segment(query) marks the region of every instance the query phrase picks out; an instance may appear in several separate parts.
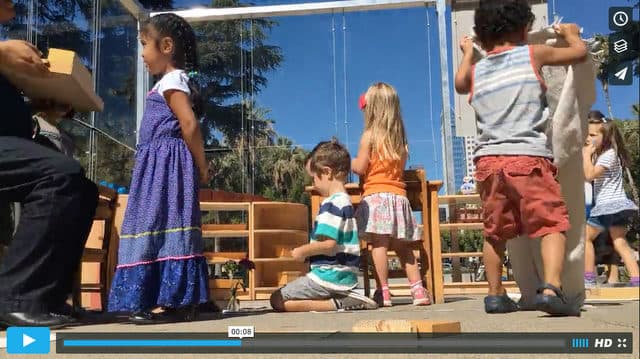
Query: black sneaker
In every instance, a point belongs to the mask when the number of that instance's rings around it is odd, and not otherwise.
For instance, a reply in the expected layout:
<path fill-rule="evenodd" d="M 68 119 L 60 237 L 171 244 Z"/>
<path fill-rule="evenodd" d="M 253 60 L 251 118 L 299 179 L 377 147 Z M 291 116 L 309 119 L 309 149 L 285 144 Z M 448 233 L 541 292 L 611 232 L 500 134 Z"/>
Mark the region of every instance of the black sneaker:
<path fill-rule="evenodd" d="M 334 302 L 338 310 L 364 310 L 377 309 L 378 305 L 376 302 L 369 298 L 354 291 L 350 291 L 342 295 L 334 298 Z"/>
<path fill-rule="evenodd" d="M 518 306 L 505 292 L 503 295 L 497 296 L 487 296 L 484 298 L 485 312 L 490 314 L 507 313 L 515 312 L 519 310 Z"/>

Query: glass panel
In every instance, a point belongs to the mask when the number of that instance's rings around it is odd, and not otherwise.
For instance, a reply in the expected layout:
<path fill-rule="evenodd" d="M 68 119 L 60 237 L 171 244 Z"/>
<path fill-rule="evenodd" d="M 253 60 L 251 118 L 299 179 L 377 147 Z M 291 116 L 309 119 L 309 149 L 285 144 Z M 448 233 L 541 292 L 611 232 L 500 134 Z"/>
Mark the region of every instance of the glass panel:
<path fill-rule="evenodd" d="M 358 98 L 373 83 L 383 81 L 393 86 L 399 95 L 404 124 L 409 143 L 410 156 L 407 165 L 425 168 L 428 178 L 432 180 L 434 173 L 440 173 L 436 159 L 440 157 L 440 124 L 439 107 L 440 97 L 436 92 L 441 88 L 429 86 L 429 61 L 438 59 L 437 51 L 430 52 L 427 45 L 427 13 L 432 11 L 425 8 L 404 9 L 348 13 L 344 16 L 336 16 L 340 23 L 339 38 L 343 38 L 343 31 L 346 31 L 346 54 L 340 47 L 339 57 L 346 60 L 347 87 L 346 91 L 347 105 L 349 149 L 351 153 L 357 153 L 358 144 L 364 125 L 363 116 L 358 107 Z M 345 141 L 347 137 L 347 130 L 342 126 L 340 140 Z M 431 44 L 437 43 L 437 31 L 431 33 Z M 431 66 L 432 78 L 436 79 L 437 67 Z M 431 13 L 431 22 L 435 24 L 435 16 Z M 395 24 L 392 28 L 379 24 Z M 430 102 L 438 107 L 430 109 Z"/>
<path fill-rule="evenodd" d="M 87 122 L 86 115 L 84 114 L 77 114 L 77 120 L 63 120 L 60 124 L 60 129 L 68 134 L 73 139 L 74 149 L 74 158 L 79 161 L 89 176 L 88 170 L 89 172 L 91 154 L 90 149 L 90 127 L 79 122 Z"/>
<path fill-rule="evenodd" d="M 0 39 L 15 39 L 28 40 L 29 22 L 28 9 L 32 0 L 14 0 L 14 6 L 16 14 L 14 20 L 7 24 L 0 25 Z"/>
<path fill-rule="evenodd" d="M 49 0 L 37 0 L 34 15 L 36 19 L 36 26 L 33 33 L 33 41 L 46 56 L 49 48 L 59 48 L 75 51 L 81 58 L 83 62 L 87 67 L 92 68 L 93 64 L 92 54 L 93 34 L 92 26 L 94 5 L 93 1 L 79 0 L 51 1 Z"/>
<path fill-rule="evenodd" d="M 98 132 L 94 132 L 96 140 L 96 148 L 94 158 L 96 165 L 96 183 L 102 183 L 113 184 L 113 188 L 117 190 L 122 187 L 127 194 L 129 189 L 134 162 L 134 153 L 133 148 L 129 148 L 118 143 Z"/>
<path fill-rule="evenodd" d="M 137 22 L 121 4 L 118 0 L 103 0 L 101 4 L 101 16 L 100 39 L 98 53 L 98 68 L 97 91 L 104 101 L 104 112 L 96 113 L 95 126 L 128 145 L 133 147 L 136 143 L 136 72 L 138 35 L 137 30 Z"/>

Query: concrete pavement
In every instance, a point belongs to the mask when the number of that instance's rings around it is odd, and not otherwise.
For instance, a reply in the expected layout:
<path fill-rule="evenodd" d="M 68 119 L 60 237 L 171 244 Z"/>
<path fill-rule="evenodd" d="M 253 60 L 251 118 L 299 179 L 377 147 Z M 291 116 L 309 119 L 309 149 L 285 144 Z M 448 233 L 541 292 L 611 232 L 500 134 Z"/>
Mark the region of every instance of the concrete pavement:
<path fill-rule="evenodd" d="M 547 358 L 600 358 L 604 357 L 627 358 L 637 358 L 639 338 L 639 305 L 638 301 L 622 303 L 586 306 L 581 318 L 550 318 L 539 312 L 521 312 L 502 315 L 488 315 L 483 312 L 482 296 L 468 296 L 463 297 L 448 298 L 447 303 L 428 307 L 415 307 L 411 305 L 401 304 L 379 310 L 338 313 L 274 313 L 264 309 L 269 306 L 267 302 L 242 302 L 242 308 L 256 308 L 256 313 L 248 316 L 225 318 L 213 313 L 204 315 L 199 321 L 187 323 L 163 324 L 148 326 L 138 326 L 122 323 L 95 324 L 66 329 L 65 332 L 226 332 L 229 325 L 254 325 L 257 336 L 261 332 L 330 332 L 343 331 L 350 332 L 353 325 L 360 320 L 371 319 L 443 319 L 461 321 L 462 332 L 633 332 L 634 355 L 543 355 Z M 355 355 L 351 354 L 283 355 L 248 355 L 186 354 L 177 356 L 183 358 L 298 358 L 437 358 L 445 357 L 456 358 L 539 358 L 540 354 L 531 355 L 455 354 L 444 356 L 440 354 L 409 354 L 405 355 L 391 354 L 386 355 L 370 354 Z M 171 354 L 127 355 L 110 355 L 106 354 L 86 355 L 51 355 L 29 356 L 33 358 L 72 357 L 86 359 L 113 358 L 142 358 L 165 359 L 177 357 Z M 0 348 L 0 358 L 9 357 L 4 348 Z M 0 341 L 6 333 L 0 332 Z M 52 353 L 56 344 L 52 341 Z"/>

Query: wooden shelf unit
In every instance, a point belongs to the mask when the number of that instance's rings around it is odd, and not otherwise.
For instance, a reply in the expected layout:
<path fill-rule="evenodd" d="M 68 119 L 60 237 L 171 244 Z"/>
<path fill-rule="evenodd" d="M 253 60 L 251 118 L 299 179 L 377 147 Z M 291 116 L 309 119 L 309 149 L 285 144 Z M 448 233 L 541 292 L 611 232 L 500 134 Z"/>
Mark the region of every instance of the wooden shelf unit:
<path fill-rule="evenodd" d="M 260 300 L 269 299 L 272 292 L 278 289 L 278 285 L 280 273 L 284 271 L 298 271 L 304 274 L 308 272 L 308 263 L 296 261 L 290 257 L 290 250 L 301 245 L 308 243 L 309 239 L 309 217 L 308 206 L 301 204 L 274 202 L 253 202 L 252 207 L 252 216 L 250 220 L 250 229 L 252 233 L 250 240 L 250 259 L 254 261 L 256 268 L 253 275 L 250 279 L 250 285 L 253 290 L 253 300 Z"/>
<path fill-rule="evenodd" d="M 246 238 L 248 251 L 244 252 L 204 252 L 209 264 L 222 264 L 229 260 L 238 260 L 247 257 L 256 264 L 256 268 L 249 273 L 249 281 L 246 293 L 240 292 L 238 299 L 245 300 L 268 299 L 272 292 L 277 289 L 279 279 L 278 273 L 282 271 L 299 271 L 305 274 L 308 270 L 308 264 L 293 260 L 285 249 L 292 249 L 308 242 L 309 226 L 309 217 L 307 205 L 279 202 L 200 202 L 201 211 L 233 212 L 245 212 L 246 223 L 238 224 L 203 224 L 203 238 L 210 239 Z M 221 300 L 228 299 L 229 291 L 232 281 L 222 278 L 210 279 L 210 293 L 212 298 Z"/>

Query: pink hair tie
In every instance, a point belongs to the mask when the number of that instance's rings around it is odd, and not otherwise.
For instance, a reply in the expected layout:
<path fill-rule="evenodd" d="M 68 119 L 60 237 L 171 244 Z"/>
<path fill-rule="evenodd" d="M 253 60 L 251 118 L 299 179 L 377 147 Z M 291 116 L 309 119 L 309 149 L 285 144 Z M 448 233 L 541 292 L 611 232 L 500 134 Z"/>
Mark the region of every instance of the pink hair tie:
<path fill-rule="evenodd" d="M 365 94 L 362 94 L 359 99 L 359 106 L 360 110 L 364 110 L 367 104 L 365 96 Z"/>

